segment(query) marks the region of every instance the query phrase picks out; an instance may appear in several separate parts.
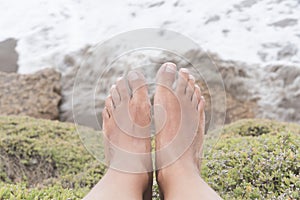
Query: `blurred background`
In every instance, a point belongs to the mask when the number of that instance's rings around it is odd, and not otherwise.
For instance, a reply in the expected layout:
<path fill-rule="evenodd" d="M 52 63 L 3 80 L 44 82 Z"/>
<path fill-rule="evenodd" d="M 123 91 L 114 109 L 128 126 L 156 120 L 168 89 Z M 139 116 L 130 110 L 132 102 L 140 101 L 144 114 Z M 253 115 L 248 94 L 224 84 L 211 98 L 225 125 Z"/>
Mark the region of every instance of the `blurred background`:
<path fill-rule="evenodd" d="M 225 2 L 220 0 L 212 0 L 208 2 L 188 0 L 159 1 L 148 1 L 128 0 L 120 1 L 70 0 L 53 1 L 33 0 L 24 2 L 1 0 L 0 17 L 0 71 L 8 73 L 1 73 L 0 80 L 1 105 L 0 114 L 23 114 L 31 116 L 72 122 L 72 89 L 75 75 L 85 55 L 93 51 L 92 47 L 120 33 L 141 28 L 159 28 L 178 32 L 194 40 L 209 56 L 218 67 L 224 81 L 227 97 L 225 122 L 229 123 L 242 118 L 267 118 L 300 123 L 300 50 L 300 28 L 299 24 L 300 4 L 299 0 L 230 0 Z M 89 122 L 89 114 L 94 108 L 83 104 L 85 90 L 95 84 L 91 81 L 82 85 L 82 95 L 76 98 L 74 105 L 82 113 L 83 119 L 79 120 L 81 124 L 95 127 L 95 122 Z M 198 59 L 200 64 L 207 65 L 207 61 L 203 56 L 203 52 L 192 52 L 188 49 L 185 56 L 194 59 Z M 85 77 L 90 76 L 94 68 L 105 64 L 94 60 L 85 67 Z M 97 98 L 97 113 L 101 112 L 106 91 L 102 91 Z M 121 75 L 115 73 L 108 76 L 107 87 L 113 82 L 112 77 Z M 113 52 L 107 47 L 107 55 Z M 133 63 L 128 62 L 127 66 Z"/>

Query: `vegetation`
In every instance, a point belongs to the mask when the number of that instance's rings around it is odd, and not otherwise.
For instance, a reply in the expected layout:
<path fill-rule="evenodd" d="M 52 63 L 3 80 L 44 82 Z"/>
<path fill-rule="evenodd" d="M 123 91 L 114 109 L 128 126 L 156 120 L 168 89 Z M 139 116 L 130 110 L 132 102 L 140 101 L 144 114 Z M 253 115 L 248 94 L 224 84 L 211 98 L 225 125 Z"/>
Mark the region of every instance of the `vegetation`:
<path fill-rule="evenodd" d="M 69 200 L 82 199 L 87 192 L 99 181 L 105 172 L 105 166 L 101 164 L 86 150 L 78 136 L 75 126 L 71 124 L 25 117 L 13 117 L 1 116 L 0 121 L 0 199 L 26 200 L 47 199 Z M 201 173 L 204 179 L 225 199 L 299 199 L 300 177 L 300 125 L 283 123 L 266 120 L 243 120 L 227 126 L 217 132 L 209 133 L 207 144 L 212 146 L 206 151 Z M 212 138 L 218 134 L 222 135 L 217 142 L 212 144 Z M 96 135 L 95 131 L 87 129 L 87 134 Z M 155 185 L 155 194 L 157 194 L 157 185 Z"/>
<path fill-rule="evenodd" d="M 300 126 L 293 124 L 282 123 L 266 120 L 243 120 L 224 127 L 220 138 L 212 151 L 206 153 L 202 171 L 202 175 L 207 182 L 225 199 L 300 199 Z"/>

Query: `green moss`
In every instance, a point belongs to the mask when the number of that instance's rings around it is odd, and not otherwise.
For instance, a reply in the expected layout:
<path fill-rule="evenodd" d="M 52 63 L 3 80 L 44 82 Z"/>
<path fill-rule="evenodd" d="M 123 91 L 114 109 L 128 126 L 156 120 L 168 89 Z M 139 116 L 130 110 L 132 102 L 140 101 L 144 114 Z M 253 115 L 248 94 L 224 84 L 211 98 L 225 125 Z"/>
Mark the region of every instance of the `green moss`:
<path fill-rule="evenodd" d="M 13 183 L 24 183 L 29 188 L 28 191 L 34 190 L 33 187 L 40 186 L 47 186 L 56 188 L 60 187 L 65 189 L 62 191 L 69 191 L 70 194 L 78 190 L 87 191 L 93 187 L 101 178 L 105 171 L 105 167 L 97 162 L 88 152 L 82 144 L 76 131 L 75 125 L 53 121 L 43 120 L 26 117 L 12 117 L 0 116 L 0 182 L 8 184 Z M 0 188 L 10 188 L 14 191 L 19 189 L 21 186 L 8 185 Z M 44 189 L 45 193 L 51 189 Z M 82 192 L 80 197 L 84 197 Z M 5 198 L 0 195 L 0 199 Z M 26 189 L 23 194 L 26 195 Z M 88 131 L 93 132 L 93 130 Z"/>
<path fill-rule="evenodd" d="M 300 153 L 300 125 L 276 122 L 268 120 L 242 120 L 231 125 L 225 126 L 222 130 L 222 135 L 211 151 L 205 153 L 205 158 L 202 170 L 202 175 L 207 182 L 225 199 L 299 199 L 300 177 Z"/>
<path fill-rule="evenodd" d="M 87 192 L 99 181 L 105 172 L 105 167 L 97 162 L 87 151 L 82 144 L 76 132 L 75 126 L 71 124 L 25 117 L 0 117 L 0 199 L 24 199 L 28 200 L 35 199 L 82 199 Z M 300 185 L 299 176 L 300 166 L 299 162 L 300 158 L 300 125 L 264 120 L 242 120 L 225 127 L 217 132 L 222 135 L 210 151 L 206 151 L 201 174 L 206 181 L 225 199 L 299 199 L 299 191 Z M 212 141 L 216 134 L 214 132 L 208 134 L 208 144 Z M 155 186 L 153 199 L 158 199 L 157 184 Z M 98 134 L 91 129 L 86 132 L 93 135 Z"/>
<path fill-rule="evenodd" d="M 290 132 L 294 134 L 300 134 L 300 125 L 291 123 L 281 122 L 274 121 L 265 119 L 243 119 L 231 124 L 227 125 L 220 130 L 217 130 L 211 133 L 213 137 L 218 134 L 221 133 L 221 135 L 225 135 L 230 137 L 233 136 L 259 136 L 265 134 L 273 134 Z"/>
<path fill-rule="evenodd" d="M 65 199 L 72 200 L 79 200 L 88 192 L 88 188 L 79 188 L 75 190 L 67 189 L 63 188 L 62 186 L 56 185 L 45 188 L 28 188 L 25 183 L 12 184 L 8 184 L 0 183 L 0 199 L 5 200 L 13 199 L 14 200 L 37 200 L 41 199 L 48 200 L 67 200 Z"/>

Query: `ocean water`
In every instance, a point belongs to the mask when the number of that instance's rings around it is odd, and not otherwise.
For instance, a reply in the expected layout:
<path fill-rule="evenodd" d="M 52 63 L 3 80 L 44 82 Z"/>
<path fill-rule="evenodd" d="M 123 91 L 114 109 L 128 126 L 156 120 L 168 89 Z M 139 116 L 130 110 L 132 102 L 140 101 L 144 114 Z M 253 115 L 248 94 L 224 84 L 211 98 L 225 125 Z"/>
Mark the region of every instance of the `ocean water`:
<path fill-rule="evenodd" d="M 19 73 L 31 73 L 46 67 L 54 67 L 64 72 L 64 61 L 66 55 L 78 52 L 87 45 L 95 45 L 123 32 L 141 28 L 159 28 L 172 30 L 183 34 L 195 41 L 205 50 L 217 53 L 224 59 L 243 61 L 250 64 L 255 63 L 265 66 L 270 63 L 300 63 L 300 25 L 300 2 L 296 0 L 229 0 L 225 2 L 221 0 L 200 1 L 190 0 L 151 0 L 141 2 L 137 0 L 113 0 L 109 1 L 99 0 L 32 0 L 24 1 L 12 0 L 8 1 L 0 0 L 0 40 L 12 37 L 18 39 L 17 50 L 19 54 Z"/>

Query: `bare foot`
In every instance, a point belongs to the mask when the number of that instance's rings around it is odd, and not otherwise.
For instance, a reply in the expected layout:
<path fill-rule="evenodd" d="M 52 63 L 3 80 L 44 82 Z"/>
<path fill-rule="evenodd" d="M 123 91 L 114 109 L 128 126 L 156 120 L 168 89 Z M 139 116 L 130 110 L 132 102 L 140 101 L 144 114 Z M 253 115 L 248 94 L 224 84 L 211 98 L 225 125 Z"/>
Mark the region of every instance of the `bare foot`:
<path fill-rule="evenodd" d="M 128 81 L 124 78 L 119 78 L 116 83 L 111 89 L 110 94 L 105 103 L 105 110 L 103 113 L 103 129 L 106 140 L 106 157 L 108 160 L 110 168 L 131 173 L 140 173 L 152 171 L 151 152 L 150 126 L 151 120 L 150 110 L 151 106 L 144 76 L 138 72 L 133 71 L 128 74 Z"/>
<path fill-rule="evenodd" d="M 115 85 L 112 86 L 109 96 L 106 101 L 103 113 L 103 128 L 105 139 L 105 155 L 108 162 L 109 168 L 107 173 L 95 188 L 98 188 L 98 192 L 93 193 L 102 195 L 97 195 L 97 199 L 151 199 L 152 191 L 152 167 L 151 150 L 150 127 L 151 120 L 150 109 L 151 106 L 149 101 L 147 88 L 144 76 L 140 72 L 131 71 L 127 77 L 128 81 L 123 77 L 118 79 Z"/>
<path fill-rule="evenodd" d="M 194 168 L 198 171 L 200 168 L 200 163 L 201 149 L 203 141 L 204 131 L 204 100 L 201 94 L 199 86 L 195 85 L 195 80 L 193 76 L 189 74 L 188 69 L 180 69 L 175 89 L 172 88 L 176 79 L 176 74 L 177 72 L 176 65 L 172 63 L 166 63 L 159 69 L 157 76 L 157 87 L 154 100 L 154 105 L 156 130 L 158 130 L 156 138 L 157 162 L 158 165 L 156 169 L 160 169 L 172 165 L 187 162 L 183 160 L 193 160 L 187 163 L 192 163 Z"/>
<path fill-rule="evenodd" d="M 193 76 L 189 74 L 188 69 L 180 69 L 176 80 L 177 69 L 175 64 L 171 63 L 165 63 L 159 70 L 157 74 L 157 87 L 154 99 L 154 107 L 155 123 L 157 132 L 156 139 L 156 165 L 157 181 L 164 197 L 168 199 L 199 199 L 198 191 L 205 190 L 213 192 L 209 194 L 215 194 L 205 183 L 201 178 L 199 174 L 200 169 L 204 131 L 204 123 L 205 119 L 204 108 L 204 100 L 201 94 L 199 86 L 195 85 L 195 80 Z M 176 85 L 174 89 L 172 88 L 176 81 Z M 200 197 L 211 197 L 203 195 Z M 185 183 L 187 186 L 183 186 Z M 187 187 L 190 189 L 185 189 Z"/>

